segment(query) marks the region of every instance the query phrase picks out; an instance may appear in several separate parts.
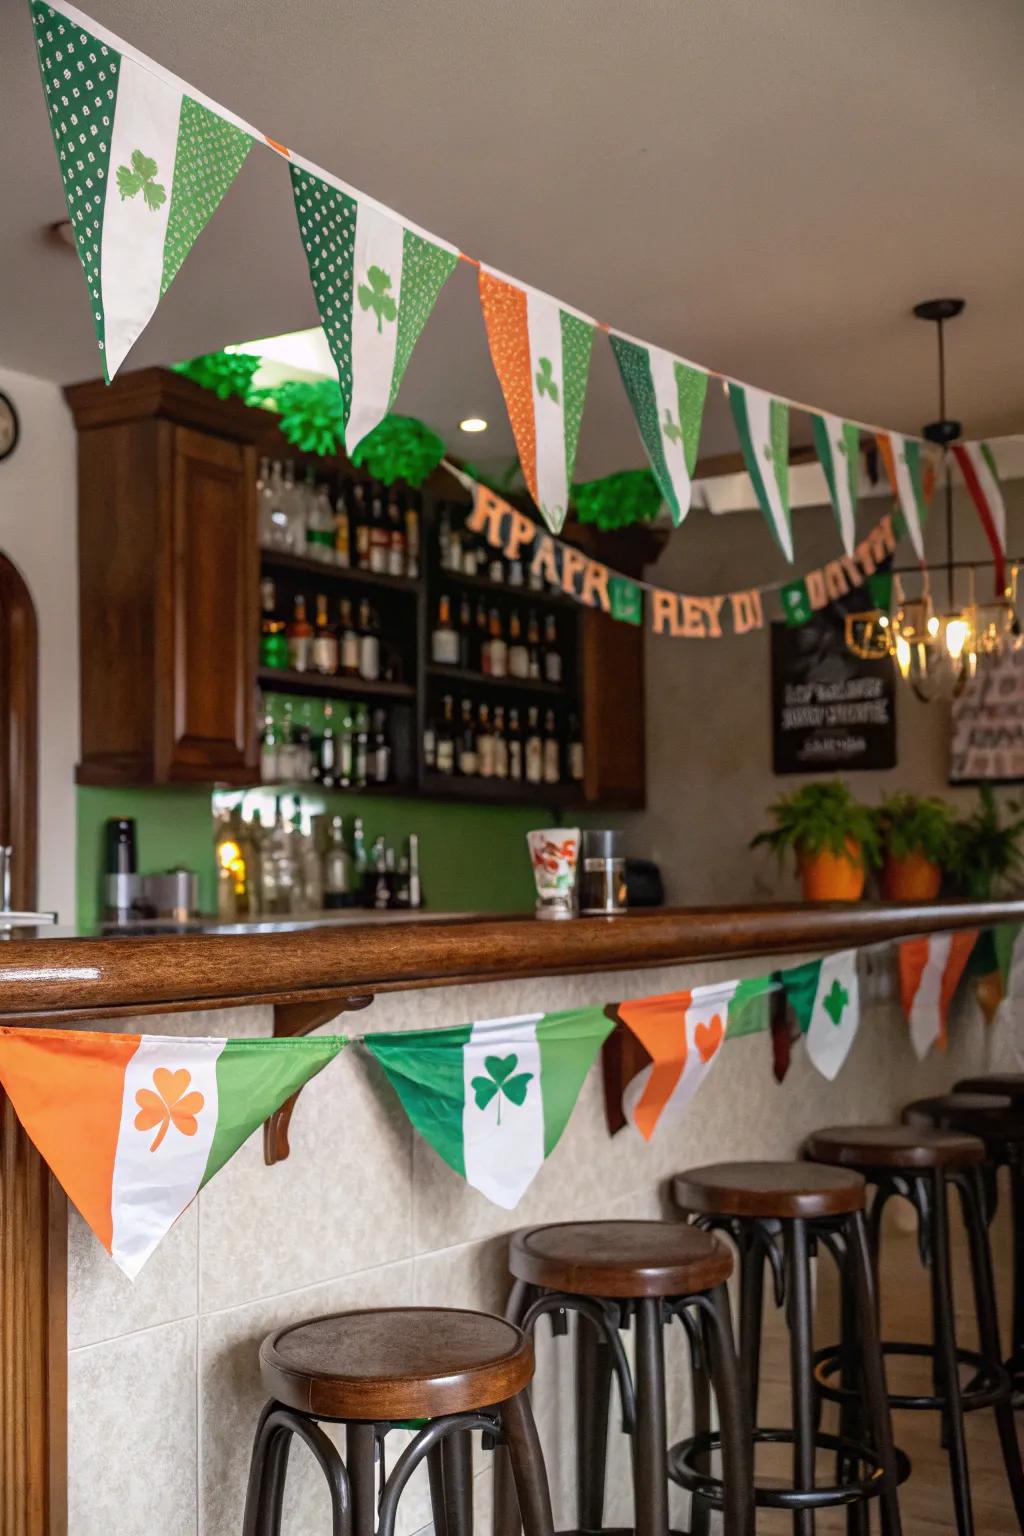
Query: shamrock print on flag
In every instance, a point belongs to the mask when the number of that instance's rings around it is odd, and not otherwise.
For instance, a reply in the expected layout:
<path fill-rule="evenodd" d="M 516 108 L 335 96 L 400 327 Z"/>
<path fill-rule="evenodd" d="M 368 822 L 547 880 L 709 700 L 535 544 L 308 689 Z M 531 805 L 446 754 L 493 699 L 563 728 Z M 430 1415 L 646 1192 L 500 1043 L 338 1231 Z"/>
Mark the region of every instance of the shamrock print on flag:
<path fill-rule="evenodd" d="M 478 1109 L 484 1109 L 493 1099 L 497 1098 L 497 1125 L 501 1124 L 502 1097 L 520 1108 L 525 1102 L 528 1087 L 534 1076 L 532 1072 L 514 1073 L 520 1059 L 515 1053 L 505 1057 L 489 1056 L 485 1058 L 484 1065 L 487 1076 L 475 1076 L 471 1082 Z"/>
<path fill-rule="evenodd" d="M 558 385 L 554 378 L 552 363 L 550 358 L 542 356 L 539 360 L 539 367 L 535 377 L 538 395 L 542 397 L 546 395 L 557 405 L 559 399 L 559 390 Z"/>
<path fill-rule="evenodd" d="M 860 1021 L 859 985 L 856 950 L 848 949 L 802 965 L 788 968 L 778 973 L 790 1010 L 805 1040 L 808 1057 L 822 1076 L 831 1081 L 838 1074 L 858 1033 Z"/>
<path fill-rule="evenodd" d="M 681 524 L 690 507 L 708 379 L 707 373 L 665 351 L 613 331 L 608 336 L 658 488 L 668 506 L 675 526 Z"/>
<path fill-rule="evenodd" d="M 141 191 L 147 207 L 155 212 L 166 200 L 167 194 L 164 186 L 154 180 L 158 171 L 157 162 L 136 149 L 132 153 L 130 165 L 120 165 L 117 170 L 117 185 L 122 199 L 133 198 Z"/>
<path fill-rule="evenodd" d="M 394 322 L 398 315 L 398 307 L 394 299 L 388 291 L 392 285 L 391 275 L 376 265 L 370 265 L 367 274 L 367 281 L 358 286 L 358 299 L 363 310 L 373 310 L 376 317 L 378 334 L 382 333 L 384 320 Z"/>
<path fill-rule="evenodd" d="M 843 1012 L 850 1001 L 850 994 L 841 984 L 838 978 L 834 978 L 829 992 L 823 1000 L 823 1007 L 835 1026 L 839 1026 Z"/>
<path fill-rule="evenodd" d="M 146 1131 L 159 1126 L 156 1137 L 149 1149 L 152 1153 L 158 1149 L 172 1125 L 181 1135 L 194 1136 L 198 1129 L 198 1117 L 207 1102 L 199 1091 L 187 1092 L 192 1080 L 190 1071 L 183 1067 L 174 1072 L 165 1067 L 157 1067 L 153 1074 L 153 1088 L 138 1089 L 135 1098 L 140 1110 L 134 1121 L 136 1130 Z"/>

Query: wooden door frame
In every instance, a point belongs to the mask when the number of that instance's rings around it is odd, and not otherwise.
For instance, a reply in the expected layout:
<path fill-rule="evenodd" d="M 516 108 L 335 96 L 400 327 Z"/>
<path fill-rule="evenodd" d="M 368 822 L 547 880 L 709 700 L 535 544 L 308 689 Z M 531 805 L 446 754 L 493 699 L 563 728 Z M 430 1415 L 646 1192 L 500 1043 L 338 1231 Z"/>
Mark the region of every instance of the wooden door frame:
<path fill-rule="evenodd" d="M 38 630 L 35 608 L 27 583 L 11 560 L 0 552 L 0 785 L 6 792 L 0 794 L 0 842 L 13 845 L 12 907 L 22 910 L 35 910 L 37 895 L 38 775 Z"/>

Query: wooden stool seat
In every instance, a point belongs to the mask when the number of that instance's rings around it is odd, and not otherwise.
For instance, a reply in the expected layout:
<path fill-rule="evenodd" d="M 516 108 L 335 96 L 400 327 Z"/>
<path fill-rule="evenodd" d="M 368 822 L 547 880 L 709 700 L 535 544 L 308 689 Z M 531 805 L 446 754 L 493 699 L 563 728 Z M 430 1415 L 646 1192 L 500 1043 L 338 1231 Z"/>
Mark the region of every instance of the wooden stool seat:
<path fill-rule="evenodd" d="M 1019 1106 L 1024 1106 L 1024 1073 L 994 1073 L 962 1079 L 954 1085 L 954 1091 L 1005 1096 Z"/>
<path fill-rule="evenodd" d="M 1011 1098 L 996 1095 L 954 1092 L 949 1094 L 916 1100 L 904 1107 L 901 1118 L 905 1125 L 920 1127 L 933 1127 L 966 1133 L 987 1142 L 1024 1142 L 1024 1115 L 1015 1110 Z"/>
<path fill-rule="evenodd" d="M 279 1329 L 264 1340 L 260 1352 L 261 1381 L 272 1399 L 289 1407 L 318 1417 L 362 1421 L 393 1421 L 458 1413 L 502 1403 L 524 1389 L 533 1375 L 533 1346 L 520 1329 L 496 1316 L 465 1310 L 430 1308 L 397 1308 L 348 1312 L 320 1317 Z"/>
<path fill-rule="evenodd" d="M 510 1270 L 517 1279 L 550 1291 L 606 1298 L 633 1298 L 679 1296 L 708 1291 L 728 1280 L 734 1264 L 727 1246 L 711 1235 L 673 1223 L 654 1221 L 599 1221 L 556 1224 L 516 1232 L 510 1246 Z"/>
<path fill-rule="evenodd" d="M 962 1133 L 906 1125 L 833 1126 L 813 1133 L 805 1142 L 804 1155 L 816 1162 L 850 1168 L 918 1169 L 933 1168 L 957 1169 L 977 1166 L 985 1161 L 986 1155 L 984 1143 L 976 1137 Z"/>
<path fill-rule="evenodd" d="M 860 1174 L 803 1162 L 758 1161 L 714 1164 L 686 1171 L 673 1179 L 673 1200 L 683 1211 L 704 1216 L 744 1216 L 784 1219 L 809 1219 L 842 1215 L 864 1209 L 864 1179 Z"/>

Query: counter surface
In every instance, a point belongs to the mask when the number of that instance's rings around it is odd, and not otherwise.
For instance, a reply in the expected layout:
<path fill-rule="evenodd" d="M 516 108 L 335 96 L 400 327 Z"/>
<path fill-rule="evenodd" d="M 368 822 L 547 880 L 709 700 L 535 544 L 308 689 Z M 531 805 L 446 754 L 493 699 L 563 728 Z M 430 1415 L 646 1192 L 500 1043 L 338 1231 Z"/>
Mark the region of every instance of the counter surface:
<path fill-rule="evenodd" d="M 153 934 L 142 937 L 74 937 L 58 929 L 13 930 L 0 956 L 0 1017 L 12 1022 L 62 1022 L 257 1003 L 326 1005 L 389 991 L 501 979 L 656 966 L 687 961 L 804 952 L 867 944 L 936 931 L 1024 921 L 1024 900 L 975 903 L 788 905 L 645 910 L 617 917 L 542 923 L 531 916 L 446 917 L 354 922 L 341 926 L 296 926 L 232 933 Z"/>

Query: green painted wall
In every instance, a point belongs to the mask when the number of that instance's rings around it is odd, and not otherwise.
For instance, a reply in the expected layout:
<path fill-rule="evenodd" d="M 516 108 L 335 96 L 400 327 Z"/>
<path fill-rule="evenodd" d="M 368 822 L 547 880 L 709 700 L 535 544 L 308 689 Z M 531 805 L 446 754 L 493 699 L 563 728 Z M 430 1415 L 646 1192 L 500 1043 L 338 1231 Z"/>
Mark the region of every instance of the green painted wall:
<path fill-rule="evenodd" d="M 534 888 L 526 853 L 525 833 L 532 828 L 551 824 L 548 807 L 493 807 L 348 793 L 315 794 L 344 817 L 363 816 L 368 844 L 381 833 L 400 850 L 403 837 L 412 830 L 419 835 L 421 875 L 426 906 L 435 911 L 527 911 L 533 906 Z M 77 792 L 77 912 L 80 926 L 93 926 L 99 920 L 104 824 L 111 817 L 133 817 L 136 821 L 140 873 L 156 873 L 181 864 L 200 874 L 200 899 L 204 912 L 216 910 L 210 791 L 190 788 L 128 789 L 79 788 Z"/>

